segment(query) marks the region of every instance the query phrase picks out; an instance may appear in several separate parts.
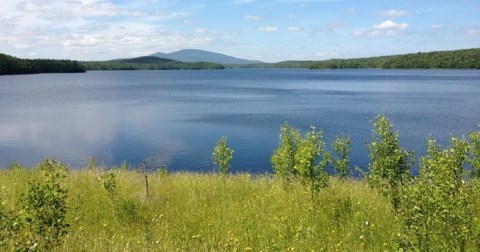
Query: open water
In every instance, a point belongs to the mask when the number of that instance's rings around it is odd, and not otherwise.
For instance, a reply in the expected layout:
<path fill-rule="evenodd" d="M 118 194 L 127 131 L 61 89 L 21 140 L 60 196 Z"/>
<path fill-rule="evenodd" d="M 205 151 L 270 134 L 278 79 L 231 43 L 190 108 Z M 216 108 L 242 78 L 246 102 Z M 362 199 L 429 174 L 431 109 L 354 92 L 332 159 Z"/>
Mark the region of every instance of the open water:
<path fill-rule="evenodd" d="M 372 122 L 377 114 L 385 114 L 393 121 L 395 129 L 399 131 L 401 144 L 407 149 L 415 150 L 418 156 L 424 154 L 427 136 L 434 136 L 443 146 L 447 146 L 451 134 L 462 135 L 475 130 L 480 122 L 480 71 L 440 70 L 331 70 L 275 69 L 228 69 L 200 71 L 94 71 L 77 74 L 49 74 L 0 76 L 0 167 L 6 167 L 15 160 L 28 167 L 36 164 L 46 157 L 55 157 L 75 168 L 84 167 L 93 155 L 101 165 L 119 165 L 123 159 L 133 166 L 146 161 L 148 167 L 167 166 L 169 170 L 212 171 L 211 154 L 217 140 L 224 135 L 228 136 L 228 144 L 235 150 L 232 165 L 234 171 L 262 173 L 271 171 L 270 157 L 277 145 L 280 125 L 286 121 L 293 126 L 307 131 L 311 125 L 324 131 L 324 138 L 328 146 L 334 137 L 342 134 L 352 136 L 351 165 L 365 167 L 369 160 L 366 144 L 371 141 Z"/>

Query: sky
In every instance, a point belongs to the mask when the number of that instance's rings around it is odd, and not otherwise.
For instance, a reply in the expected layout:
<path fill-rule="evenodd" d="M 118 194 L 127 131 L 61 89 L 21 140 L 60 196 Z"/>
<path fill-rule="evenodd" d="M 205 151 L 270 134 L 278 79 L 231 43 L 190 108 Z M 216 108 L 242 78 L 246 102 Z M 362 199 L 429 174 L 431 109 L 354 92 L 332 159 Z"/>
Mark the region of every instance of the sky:
<path fill-rule="evenodd" d="M 45 58 L 87 60 L 103 60 L 150 55 L 156 52 L 167 53 L 183 49 L 202 49 L 247 59 L 275 62 L 286 60 L 319 60 L 335 58 L 351 58 L 480 47 L 480 0 L 474 0 L 319 0 L 225 0 L 221 1 L 175 0 L 0 0 L 0 52 L 22 58 Z"/>

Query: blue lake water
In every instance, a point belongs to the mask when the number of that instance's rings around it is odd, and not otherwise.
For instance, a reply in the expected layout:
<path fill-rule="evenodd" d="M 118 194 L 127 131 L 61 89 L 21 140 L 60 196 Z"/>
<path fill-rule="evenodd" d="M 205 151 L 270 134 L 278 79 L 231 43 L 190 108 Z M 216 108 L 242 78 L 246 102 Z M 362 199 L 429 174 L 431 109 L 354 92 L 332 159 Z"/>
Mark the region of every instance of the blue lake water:
<path fill-rule="evenodd" d="M 372 121 L 379 112 L 387 115 L 400 133 L 400 141 L 405 148 L 415 150 L 418 156 L 424 154 L 427 136 L 433 135 L 445 147 L 451 134 L 462 135 L 474 130 L 480 122 L 480 71 L 432 70 L 335 70 L 228 69 L 203 71 L 94 71 L 81 74 L 52 74 L 0 76 L 0 166 L 4 168 L 16 160 L 24 165 L 33 166 L 46 157 L 55 157 L 73 167 L 85 166 L 89 157 L 95 156 L 100 164 L 117 165 L 123 160 L 134 166 L 145 160 L 149 167 L 166 166 L 171 170 L 212 171 L 211 153 L 216 142 L 221 136 L 226 135 L 230 146 L 235 150 L 232 166 L 233 171 L 271 172 L 270 157 L 278 142 L 279 126 L 286 121 L 293 126 L 306 130 L 312 125 L 323 130 L 327 144 L 336 136 L 344 133 L 353 137 L 351 164 L 363 167 L 368 163 L 367 143 L 371 141 Z"/>

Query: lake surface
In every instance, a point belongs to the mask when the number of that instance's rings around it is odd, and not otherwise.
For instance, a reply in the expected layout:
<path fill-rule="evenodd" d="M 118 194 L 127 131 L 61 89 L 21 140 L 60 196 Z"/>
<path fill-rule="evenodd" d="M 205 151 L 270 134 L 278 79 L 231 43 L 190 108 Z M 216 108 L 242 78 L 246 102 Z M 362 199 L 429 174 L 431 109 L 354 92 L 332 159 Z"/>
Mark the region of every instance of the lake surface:
<path fill-rule="evenodd" d="M 312 125 L 323 130 L 327 144 L 336 136 L 342 134 L 350 135 L 353 141 L 351 163 L 364 168 L 369 161 L 366 143 L 371 141 L 372 122 L 377 114 L 383 113 L 393 121 L 395 129 L 399 131 L 401 144 L 406 148 L 415 150 L 418 156 L 424 154 L 427 136 L 433 135 L 443 146 L 447 145 L 451 134 L 462 135 L 474 130 L 480 122 L 480 71 L 408 70 L 333 70 L 227 69 L 202 71 L 94 71 L 81 74 L 52 74 L 0 76 L 0 166 L 4 168 L 16 160 L 24 165 L 33 166 L 46 157 L 55 157 L 73 167 L 85 167 L 90 156 L 95 156 L 100 164 L 119 165 L 123 159 L 133 166 L 146 161 L 150 169 L 161 165 L 171 170 L 212 171 L 211 154 L 217 140 L 224 135 L 228 136 L 228 144 L 235 150 L 232 166 L 232 170 L 264 173 L 271 171 L 270 156 L 278 144 L 279 126 L 286 121 L 293 126 L 306 130 Z"/>

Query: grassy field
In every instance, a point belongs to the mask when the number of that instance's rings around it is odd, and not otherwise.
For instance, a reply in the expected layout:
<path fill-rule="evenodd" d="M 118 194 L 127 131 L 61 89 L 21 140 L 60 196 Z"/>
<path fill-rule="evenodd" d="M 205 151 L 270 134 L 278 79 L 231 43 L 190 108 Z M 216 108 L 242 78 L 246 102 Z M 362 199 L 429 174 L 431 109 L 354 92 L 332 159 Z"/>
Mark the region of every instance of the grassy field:
<path fill-rule="evenodd" d="M 389 202 L 363 182 L 351 180 L 343 182 L 332 180 L 327 188 L 321 190 L 317 201 L 312 205 L 309 192 L 299 183 L 286 185 L 278 179 L 269 175 L 256 176 L 241 174 L 223 177 L 215 174 L 174 173 L 169 175 L 164 173 L 148 173 L 149 187 L 148 197 L 146 191 L 144 174 L 134 171 L 114 170 L 117 187 L 114 201 L 110 198 L 102 183 L 101 171 L 69 171 L 61 185 L 68 190 L 67 205 L 67 222 L 71 225 L 56 249 L 68 251 L 254 251 L 380 251 L 397 249 L 396 239 L 399 229 Z M 11 169 L 0 171 L 0 197 L 4 209 L 15 209 L 22 194 L 26 191 L 30 181 L 38 180 L 41 176 L 38 170 Z M 7 240 L 3 248 L 11 249 L 14 245 L 12 240 Z"/>

